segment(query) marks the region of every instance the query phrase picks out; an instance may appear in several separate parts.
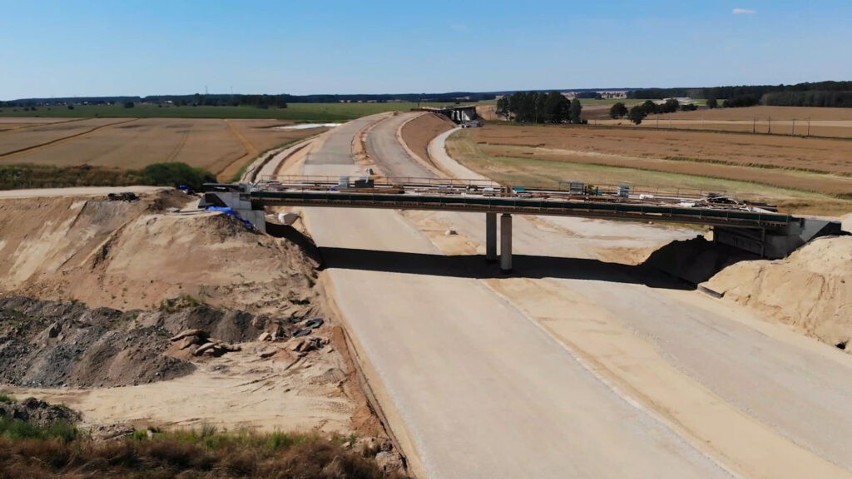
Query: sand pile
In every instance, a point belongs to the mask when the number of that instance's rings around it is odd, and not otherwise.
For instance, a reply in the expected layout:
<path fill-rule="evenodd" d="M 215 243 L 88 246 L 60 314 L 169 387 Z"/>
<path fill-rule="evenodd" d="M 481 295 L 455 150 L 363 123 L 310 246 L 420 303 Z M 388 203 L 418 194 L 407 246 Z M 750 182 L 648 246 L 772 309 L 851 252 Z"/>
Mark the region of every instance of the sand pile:
<path fill-rule="evenodd" d="M 167 192 L 148 196 L 137 202 L 110 201 L 103 199 L 44 198 L 0 201 L 0 291 L 46 299 L 81 301 L 91 306 L 102 306 L 125 310 L 158 308 L 165 299 L 187 296 L 212 305 L 258 312 L 273 312 L 288 304 L 310 302 L 316 275 L 316 262 L 291 242 L 254 233 L 233 218 L 219 213 L 181 213 L 165 211 L 176 193 Z"/>
<path fill-rule="evenodd" d="M 708 288 L 723 294 L 725 299 L 732 300 L 755 309 L 769 319 L 789 324 L 827 343 L 850 350 L 846 346 L 852 335 L 852 236 L 819 238 L 801 248 L 786 259 L 773 261 L 754 261 L 742 262 L 728 267 L 711 278 L 706 284 Z"/>

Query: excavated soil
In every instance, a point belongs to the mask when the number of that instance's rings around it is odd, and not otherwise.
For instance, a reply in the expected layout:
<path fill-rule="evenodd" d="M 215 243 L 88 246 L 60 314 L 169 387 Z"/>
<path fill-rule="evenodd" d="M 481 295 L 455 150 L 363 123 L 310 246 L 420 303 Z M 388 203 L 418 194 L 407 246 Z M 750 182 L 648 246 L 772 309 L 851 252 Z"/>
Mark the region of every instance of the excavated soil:
<path fill-rule="evenodd" d="M 191 351 L 181 354 L 169 339 L 185 330 L 201 330 L 205 336 L 229 343 L 251 342 L 264 332 L 274 331 L 279 339 L 289 338 L 302 328 L 299 323 L 303 318 L 316 316 L 307 308 L 290 309 L 287 316 L 254 315 L 244 311 L 215 309 L 207 305 L 185 307 L 176 311 L 121 311 L 109 308 L 90 309 L 80 303 L 62 303 L 22 297 L 6 297 L 0 299 L 0 383 L 31 387 L 102 387 L 135 385 L 176 378 L 193 372 L 196 368 L 189 360 Z"/>
<path fill-rule="evenodd" d="M 772 261 L 751 261 L 741 262 L 724 269 L 706 282 L 705 286 L 723 295 L 726 300 L 731 300 L 753 309 L 761 316 L 771 321 L 789 324 L 808 335 L 849 352 L 852 348 L 848 343 L 852 337 L 852 236 L 819 238 L 804 246 L 785 259 Z"/>
<path fill-rule="evenodd" d="M 210 305 L 261 313 L 273 313 L 283 304 L 310 302 L 317 264 L 295 244 L 250 231 L 234 218 L 223 214 L 202 212 L 180 213 L 168 211 L 189 198 L 179 193 L 163 192 L 135 202 L 109 201 L 104 198 L 45 198 L 4 200 L 0 204 L 0 291 L 51 300 L 82 301 L 90 306 L 122 309 L 157 309 L 165 299 L 187 295 Z"/>
<path fill-rule="evenodd" d="M 100 196 L 66 196 L 0 200 L 0 380 L 18 399 L 31 396 L 67 404 L 81 411 L 88 425 L 125 423 L 185 426 L 212 424 L 226 428 L 314 431 L 384 435 L 360 389 L 339 328 L 324 312 L 324 301 L 317 285 L 319 259 L 310 241 L 293 230 L 279 238 L 253 232 L 232 216 L 195 210 L 193 198 L 172 190 L 142 194 L 138 201 L 112 201 Z M 202 331 L 188 338 L 174 339 L 187 330 Z"/>

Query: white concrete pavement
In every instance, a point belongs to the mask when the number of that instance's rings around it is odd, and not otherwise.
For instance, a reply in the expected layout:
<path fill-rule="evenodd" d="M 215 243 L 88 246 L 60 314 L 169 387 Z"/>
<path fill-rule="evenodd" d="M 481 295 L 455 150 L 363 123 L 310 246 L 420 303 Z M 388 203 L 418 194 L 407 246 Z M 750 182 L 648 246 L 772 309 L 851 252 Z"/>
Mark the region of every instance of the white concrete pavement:
<path fill-rule="evenodd" d="M 458 275 L 392 273 L 408 261 L 438 253 L 434 244 L 396 212 L 379 210 L 344 210 L 309 208 L 305 210 L 309 230 L 326 255 L 328 275 L 337 304 L 374 377 L 394 428 L 406 446 L 416 472 L 426 477 L 726 477 L 729 473 L 670 429 L 667 424 L 638 403 L 618 392 L 522 313 L 477 279 Z M 305 174 L 335 174 L 354 165 L 344 163 L 341 147 L 352 142 L 342 137 L 361 129 L 353 127 L 331 142 L 307 159 Z M 371 264 L 369 270 L 344 266 L 364 255 Z M 403 252 L 386 258 L 369 254 L 374 250 Z M 380 165 L 391 175 L 403 172 L 384 163 Z M 379 124 L 371 133 L 383 134 Z M 335 268 L 336 256 L 343 268 Z"/>

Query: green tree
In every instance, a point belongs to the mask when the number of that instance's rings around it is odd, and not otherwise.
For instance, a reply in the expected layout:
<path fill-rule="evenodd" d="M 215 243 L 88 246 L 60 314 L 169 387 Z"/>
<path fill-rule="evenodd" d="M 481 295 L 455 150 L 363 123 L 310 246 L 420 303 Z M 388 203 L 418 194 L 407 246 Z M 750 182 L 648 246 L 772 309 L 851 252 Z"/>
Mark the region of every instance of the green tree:
<path fill-rule="evenodd" d="M 628 114 L 628 110 L 625 104 L 621 102 L 616 102 L 610 109 L 610 117 L 614 119 L 622 118 Z"/>
<path fill-rule="evenodd" d="M 658 113 L 658 106 L 654 101 L 650 100 L 646 100 L 641 106 L 642 110 L 646 116 L 652 114 Z"/>
<path fill-rule="evenodd" d="M 663 113 L 670 113 L 678 111 L 680 105 L 677 99 L 671 98 L 666 100 L 661 109 Z"/>
<path fill-rule="evenodd" d="M 628 117 L 633 123 L 637 125 L 641 124 L 644 119 L 647 115 L 644 108 L 640 105 L 635 105 L 637 106 L 632 107 L 629 112 Z"/>
<path fill-rule="evenodd" d="M 199 168 L 194 168 L 184 163 L 178 162 L 170 163 L 157 163 L 146 166 L 142 171 L 143 175 L 150 184 L 166 186 L 178 186 L 184 184 L 189 186 L 197 190 L 201 189 L 203 184 L 216 181 L 216 177 L 206 170 Z"/>
<path fill-rule="evenodd" d="M 545 117 L 545 122 L 557 124 L 563 123 L 569 119 L 569 114 L 570 104 L 565 96 L 557 91 L 552 91 L 547 94 L 544 105 Z"/>
<path fill-rule="evenodd" d="M 575 98 L 570 103 L 569 113 L 570 123 L 575 124 L 582 124 L 581 112 L 582 114 L 582 105 L 579 99 Z"/>
<path fill-rule="evenodd" d="M 709 97 L 706 104 L 709 109 L 714 109 L 718 107 L 718 102 L 716 98 L 711 97 L 710 99 Z"/>

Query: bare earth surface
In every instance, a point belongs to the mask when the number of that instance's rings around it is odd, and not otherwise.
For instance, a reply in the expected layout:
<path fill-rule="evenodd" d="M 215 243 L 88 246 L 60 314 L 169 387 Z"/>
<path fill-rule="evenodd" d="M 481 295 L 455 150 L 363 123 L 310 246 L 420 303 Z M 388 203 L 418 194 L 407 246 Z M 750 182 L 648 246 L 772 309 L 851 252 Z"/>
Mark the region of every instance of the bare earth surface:
<path fill-rule="evenodd" d="M 268 149 L 323 132 L 324 128 L 302 129 L 284 129 L 276 128 L 289 123 L 273 120 L 166 119 L 83 119 L 36 122 L 24 122 L 16 119 L 0 119 L 0 163 L 27 163 L 63 166 L 87 164 L 95 166 L 137 169 L 152 163 L 176 161 L 207 169 L 228 181 L 250 160 Z"/>
<path fill-rule="evenodd" d="M 319 431 L 343 434 L 384 435 L 366 403 L 337 328 L 324 311 L 315 288 L 317 263 L 292 242 L 250 232 L 236 220 L 223 214 L 193 211 L 194 204 L 183 192 L 138 190 L 143 197 L 137 202 L 107 201 L 105 194 L 116 189 L 93 188 L 24 192 L 24 198 L 0 199 L 0 294 L 59 301 L 78 309 L 82 305 L 117 309 L 97 324 L 91 326 L 91 314 L 79 312 L 26 337 L 4 336 L 0 349 L 3 358 L 36 357 L 24 376 L 0 389 L 21 398 L 32 396 L 66 404 L 82 412 L 84 422 L 90 425 L 129 424 L 140 427 L 216 425 L 228 429 Z M 195 356 L 176 342 L 153 362 L 149 348 L 168 346 L 170 337 L 187 328 L 206 327 L 209 335 L 238 343 L 239 349 L 219 357 Z M 307 337 L 255 342 L 264 327 L 297 318 L 324 318 L 326 322 Z M 2 324 L 4 331 L 27 331 L 15 326 L 25 314 L 13 308 Z M 319 348 L 307 353 L 295 350 L 301 341 L 320 337 Z M 217 307 L 229 313 L 222 317 L 208 311 Z M 222 318 L 204 327 L 204 316 Z M 170 304 L 196 305 L 187 312 Z M 174 310 L 165 326 L 158 318 Z M 68 387 L 47 389 L 31 383 L 47 385 Z M 11 379 L 21 375 L 11 370 Z"/>

